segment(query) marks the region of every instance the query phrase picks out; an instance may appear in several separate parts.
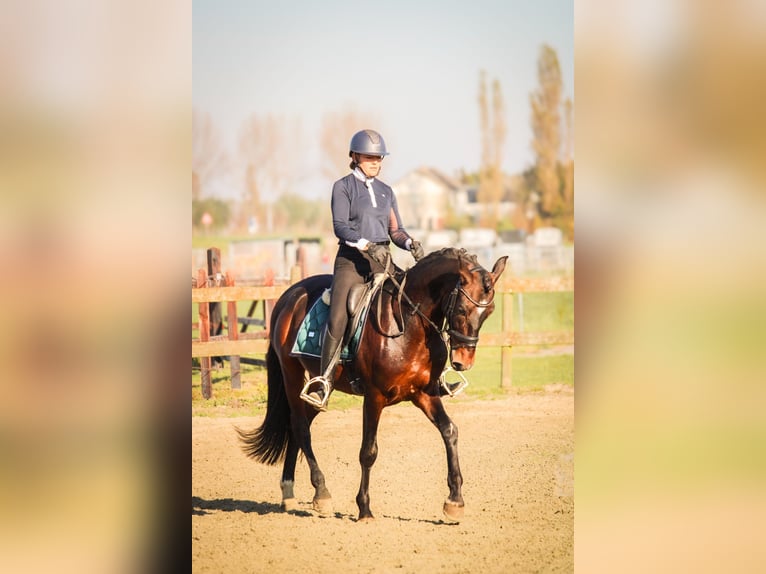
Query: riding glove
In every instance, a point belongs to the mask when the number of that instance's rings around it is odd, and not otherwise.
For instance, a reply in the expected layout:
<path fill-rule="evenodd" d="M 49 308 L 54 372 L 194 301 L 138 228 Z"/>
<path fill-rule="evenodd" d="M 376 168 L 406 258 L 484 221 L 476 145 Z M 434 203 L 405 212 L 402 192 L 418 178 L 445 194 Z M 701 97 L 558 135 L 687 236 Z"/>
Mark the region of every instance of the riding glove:
<path fill-rule="evenodd" d="M 410 248 L 411 253 L 416 262 L 420 260 L 424 255 L 424 249 L 419 241 L 412 240 Z"/>
<path fill-rule="evenodd" d="M 387 260 L 389 253 L 388 249 L 384 245 L 370 244 L 368 247 L 367 252 L 370 257 L 384 267 L 386 266 Z"/>

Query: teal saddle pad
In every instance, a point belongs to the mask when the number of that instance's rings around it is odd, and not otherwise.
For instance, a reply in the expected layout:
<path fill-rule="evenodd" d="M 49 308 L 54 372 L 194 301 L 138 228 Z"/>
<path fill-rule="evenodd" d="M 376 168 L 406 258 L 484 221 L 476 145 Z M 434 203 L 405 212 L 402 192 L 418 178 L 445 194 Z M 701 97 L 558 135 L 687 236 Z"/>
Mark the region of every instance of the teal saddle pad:
<path fill-rule="evenodd" d="M 329 307 L 320 296 L 307 314 L 301 324 L 291 351 L 291 355 L 304 355 L 321 358 L 322 340 L 325 326 L 329 313 Z M 361 310 L 362 315 L 353 334 L 341 351 L 341 361 L 349 362 L 353 358 L 358 348 L 367 313 L 367 308 Z"/>

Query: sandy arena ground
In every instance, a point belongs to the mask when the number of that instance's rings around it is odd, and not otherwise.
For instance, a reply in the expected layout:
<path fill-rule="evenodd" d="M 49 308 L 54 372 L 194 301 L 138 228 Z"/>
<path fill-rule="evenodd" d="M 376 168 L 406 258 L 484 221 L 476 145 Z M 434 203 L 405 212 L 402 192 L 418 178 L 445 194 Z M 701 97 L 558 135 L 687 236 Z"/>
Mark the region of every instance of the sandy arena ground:
<path fill-rule="evenodd" d="M 465 517 L 458 525 L 443 522 L 442 504 L 447 495 L 445 449 L 437 431 L 417 408 L 408 403 L 384 409 L 378 437 L 379 452 L 370 483 L 371 508 L 376 520 L 357 524 L 356 496 L 360 475 L 358 456 L 361 434 L 361 409 L 322 413 L 312 425 L 315 451 L 333 497 L 334 516 L 322 518 L 311 512 L 312 489 L 305 460 L 299 457 L 295 490 L 300 509 L 287 513 L 280 509 L 281 492 L 279 486 L 281 466 L 268 467 L 243 456 L 233 426 L 249 429 L 260 425 L 262 418 L 193 418 L 192 501 L 192 572 L 228 573 L 338 572 L 491 573 L 573 572 L 574 525 L 574 390 L 557 384 L 543 393 L 514 394 L 500 400 L 474 401 L 459 397 L 444 400 L 448 413 L 459 428 L 459 456 L 464 481 Z"/>

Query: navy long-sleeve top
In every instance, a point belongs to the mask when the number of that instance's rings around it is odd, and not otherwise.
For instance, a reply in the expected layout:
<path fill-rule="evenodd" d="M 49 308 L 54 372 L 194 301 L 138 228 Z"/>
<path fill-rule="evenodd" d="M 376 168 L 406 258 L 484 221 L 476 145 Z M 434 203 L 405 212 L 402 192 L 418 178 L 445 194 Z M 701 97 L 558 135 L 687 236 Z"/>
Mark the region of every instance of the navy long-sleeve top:
<path fill-rule="evenodd" d="M 397 201 L 392 188 L 376 178 L 370 181 L 374 197 L 374 201 L 367 186 L 353 172 L 333 183 L 331 206 L 334 232 L 341 243 L 360 248 L 364 246 L 364 240 L 375 243 L 391 240 L 402 249 L 408 249 L 410 236 L 403 227 L 398 210 Z"/>

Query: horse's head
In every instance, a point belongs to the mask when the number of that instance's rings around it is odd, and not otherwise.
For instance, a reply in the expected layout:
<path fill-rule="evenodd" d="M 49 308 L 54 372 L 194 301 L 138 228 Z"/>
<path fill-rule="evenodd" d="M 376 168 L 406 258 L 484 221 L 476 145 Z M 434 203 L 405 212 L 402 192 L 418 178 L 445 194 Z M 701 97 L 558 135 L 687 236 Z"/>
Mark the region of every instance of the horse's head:
<path fill-rule="evenodd" d="M 492 271 L 488 271 L 479 264 L 475 256 L 463 254 L 459 257 L 458 281 L 447 297 L 445 311 L 451 350 L 450 361 L 456 371 L 468 370 L 473 366 L 476 346 L 478 342 L 481 326 L 494 310 L 495 284 L 505 268 L 507 256 L 500 257 L 494 264 Z"/>

